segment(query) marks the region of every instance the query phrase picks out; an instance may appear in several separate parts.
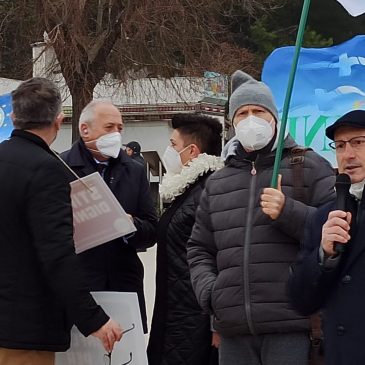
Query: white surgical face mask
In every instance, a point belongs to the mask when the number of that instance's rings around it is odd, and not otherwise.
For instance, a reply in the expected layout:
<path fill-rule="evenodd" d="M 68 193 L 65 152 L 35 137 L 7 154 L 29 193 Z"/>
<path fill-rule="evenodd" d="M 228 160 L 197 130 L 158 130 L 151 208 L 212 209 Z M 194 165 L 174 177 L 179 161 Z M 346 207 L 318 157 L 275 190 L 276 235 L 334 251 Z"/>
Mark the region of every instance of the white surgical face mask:
<path fill-rule="evenodd" d="M 122 137 L 120 133 L 118 132 L 114 132 L 112 133 L 106 134 L 96 139 L 96 146 L 98 151 L 104 156 L 110 157 L 117 158 L 120 152 L 122 144 Z"/>
<path fill-rule="evenodd" d="M 190 145 L 186 147 L 182 150 L 183 151 L 177 152 L 172 146 L 168 146 L 165 151 L 162 158 L 165 167 L 168 173 L 173 174 L 178 174 L 182 171 L 183 165 L 181 161 L 180 154 L 187 149 Z"/>
<path fill-rule="evenodd" d="M 271 141 L 273 134 L 273 130 L 271 126 L 273 121 L 267 122 L 266 120 L 253 115 L 251 115 L 246 118 L 242 120 L 235 126 L 235 130 L 236 136 L 239 141 L 245 149 L 250 150 L 259 150 L 265 147 Z"/>

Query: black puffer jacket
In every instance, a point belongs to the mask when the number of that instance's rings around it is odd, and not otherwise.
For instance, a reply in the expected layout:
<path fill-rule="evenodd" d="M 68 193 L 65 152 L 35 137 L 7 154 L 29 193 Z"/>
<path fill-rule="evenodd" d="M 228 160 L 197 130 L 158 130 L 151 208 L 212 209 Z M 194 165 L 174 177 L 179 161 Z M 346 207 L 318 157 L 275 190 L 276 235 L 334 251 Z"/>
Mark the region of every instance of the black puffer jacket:
<path fill-rule="evenodd" d="M 285 204 L 282 212 L 278 219 L 273 221 L 263 213 L 260 204 L 260 198 L 263 188 L 270 186 L 275 156 L 274 152 L 260 155 L 252 162 L 236 156 L 228 160 L 226 167 L 211 176 L 202 195 L 188 249 L 188 259 L 190 266 L 192 283 L 200 305 L 206 310 L 215 314 L 214 328 L 224 336 L 243 334 L 256 334 L 303 331 L 309 327 L 306 318 L 295 313 L 290 307 L 286 292 L 286 285 L 289 274 L 289 266 L 295 260 L 299 247 L 299 243 L 308 214 L 334 197 L 334 173 L 329 163 L 312 151 L 306 151 L 304 161 L 304 185 L 308 206 L 301 202 L 293 199 L 293 167 L 291 163 L 290 150 L 297 145 L 289 136 L 286 140 L 280 168 L 282 176 L 282 189 L 285 196 Z"/>
<path fill-rule="evenodd" d="M 156 287 L 156 295 L 152 325 L 149 344 L 147 352 L 150 365 L 200 365 L 209 364 L 210 353 L 212 349 L 211 344 L 210 318 L 208 314 L 204 314 L 195 297 L 191 284 L 187 259 L 186 247 L 195 219 L 195 214 L 207 175 L 200 178 L 172 203 L 162 216 L 158 228 Z"/>

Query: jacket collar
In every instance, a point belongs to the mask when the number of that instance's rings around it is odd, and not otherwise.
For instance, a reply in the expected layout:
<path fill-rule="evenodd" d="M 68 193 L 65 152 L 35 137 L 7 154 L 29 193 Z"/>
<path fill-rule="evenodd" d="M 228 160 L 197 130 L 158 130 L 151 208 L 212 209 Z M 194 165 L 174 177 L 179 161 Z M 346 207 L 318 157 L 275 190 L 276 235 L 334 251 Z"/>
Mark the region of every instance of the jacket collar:
<path fill-rule="evenodd" d="M 244 165 L 253 163 L 247 158 L 241 158 L 243 157 L 238 155 L 239 147 L 237 144 L 234 155 L 230 155 L 225 162 L 227 166 L 231 166 L 238 167 Z M 255 163 L 263 164 L 265 166 L 272 166 L 276 154 L 276 150 L 272 150 L 264 153 L 257 153 L 257 155 L 254 159 Z M 289 134 L 284 140 L 283 153 L 283 157 L 294 147 L 299 146 Z"/>
<path fill-rule="evenodd" d="M 68 158 L 68 163 L 70 167 L 82 167 L 86 165 L 86 161 L 90 162 L 96 166 L 96 163 L 94 158 L 90 151 L 86 148 L 85 144 L 80 137 L 72 146 L 69 153 Z M 125 152 L 121 150 L 117 158 L 109 158 L 109 164 L 112 165 L 119 162 L 119 163 L 124 164 L 132 161 L 128 156 L 127 156 Z"/>
<path fill-rule="evenodd" d="M 27 140 L 37 145 L 49 153 L 53 155 L 53 153 L 48 145 L 42 138 L 35 134 L 27 131 L 18 129 L 14 129 L 11 134 L 10 138 L 17 137 Z"/>

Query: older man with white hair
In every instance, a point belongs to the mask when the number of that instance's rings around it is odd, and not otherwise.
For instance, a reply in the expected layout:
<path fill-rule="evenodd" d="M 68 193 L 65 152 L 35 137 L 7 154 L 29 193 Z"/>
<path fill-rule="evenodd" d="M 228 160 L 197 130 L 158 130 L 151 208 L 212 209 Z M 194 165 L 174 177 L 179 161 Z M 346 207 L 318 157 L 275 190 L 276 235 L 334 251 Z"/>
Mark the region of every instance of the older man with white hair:
<path fill-rule="evenodd" d="M 147 333 L 147 324 L 143 284 L 144 268 L 137 254 L 137 249 L 142 249 L 152 246 L 155 242 L 155 230 L 157 222 L 157 218 L 144 168 L 133 160 L 121 149 L 123 124 L 122 117 L 118 109 L 111 102 L 103 100 L 93 100 L 85 107 L 81 114 L 79 122 L 80 139 L 76 141 L 69 151 L 64 152 L 61 156 L 70 167 L 80 176 L 85 176 L 98 171 L 126 212 L 131 217 L 138 231 L 131 237 L 121 237 L 86 251 L 79 255 L 88 278 L 90 289 L 94 291 L 109 291 L 136 292 L 138 296 L 144 330 Z"/>

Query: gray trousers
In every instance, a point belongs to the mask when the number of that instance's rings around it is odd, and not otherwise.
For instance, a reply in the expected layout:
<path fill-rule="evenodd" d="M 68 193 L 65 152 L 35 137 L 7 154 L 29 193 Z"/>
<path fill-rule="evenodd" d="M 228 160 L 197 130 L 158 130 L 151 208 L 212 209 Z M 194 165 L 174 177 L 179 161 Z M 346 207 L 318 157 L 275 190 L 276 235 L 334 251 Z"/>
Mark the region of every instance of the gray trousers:
<path fill-rule="evenodd" d="M 299 333 L 277 334 L 268 334 L 256 336 L 249 335 L 230 337 L 225 337 L 221 336 L 221 342 L 219 350 L 219 365 L 307 365 L 309 352 L 310 341 L 307 333 L 297 332 Z"/>

